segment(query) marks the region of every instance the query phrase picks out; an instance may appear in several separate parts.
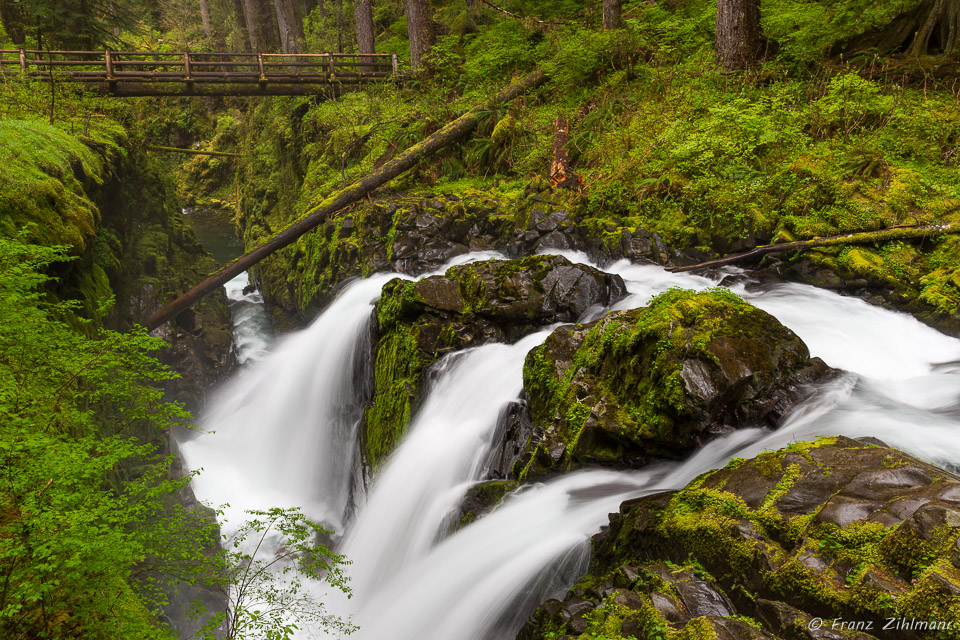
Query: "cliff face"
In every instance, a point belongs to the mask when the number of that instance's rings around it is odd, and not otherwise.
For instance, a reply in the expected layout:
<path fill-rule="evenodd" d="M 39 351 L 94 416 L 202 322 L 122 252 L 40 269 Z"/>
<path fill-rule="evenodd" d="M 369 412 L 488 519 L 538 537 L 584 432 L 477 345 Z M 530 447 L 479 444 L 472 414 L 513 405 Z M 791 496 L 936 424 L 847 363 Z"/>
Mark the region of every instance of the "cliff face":
<path fill-rule="evenodd" d="M 216 266 L 212 259 L 197 242 L 176 205 L 171 184 L 156 161 L 128 142 L 122 133 L 99 139 L 78 138 L 40 121 L 0 120 L 0 154 L 6 170 L 0 173 L 0 234 L 31 244 L 64 247 L 73 260 L 53 264 L 47 295 L 57 300 L 75 301 L 78 305 L 65 320 L 77 331 L 92 336 L 102 327 L 124 332 Z M 159 332 L 169 346 L 154 355 L 182 376 L 163 380 L 166 400 L 177 401 L 193 412 L 202 411 L 206 390 L 229 372 L 233 363 L 229 315 L 224 294 L 211 296 Z M 223 594 L 200 587 L 181 586 L 166 594 L 171 603 L 162 613 L 163 620 L 185 638 L 195 632 L 201 622 L 185 615 L 195 599 L 207 602 L 211 613 L 224 609 Z M 164 459 L 177 452 L 170 430 L 150 420 L 137 420 L 126 433 Z M 188 512 L 204 527 L 212 523 L 213 512 L 198 503 L 188 486 L 164 497 L 166 514 Z M 133 456 L 117 464 L 114 472 L 120 483 L 136 483 L 151 465 Z M 131 607 L 148 621 L 153 620 L 127 585 Z M 179 464 L 162 470 L 171 479 L 180 478 Z M 205 548 L 216 549 L 216 539 L 204 539 Z M 113 427 L 108 415 L 102 417 L 107 430 Z M 98 407 L 94 411 L 109 414 L 109 408 Z"/>
<path fill-rule="evenodd" d="M 40 121 L 0 120 L 0 154 L 7 169 L 0 178 L 0 233 L 9 237 L 18 235 L 26 242 L 48 246 L 64 245 L 75 259 L 56 268 L 57 284 L 52 296 L 80 301 L 79 315 L 107 328 L 122 329 L 130 327 L 214 268 L 214 262 L 194 238 L 176 204 L 172 185 L 156 161 L 131 145 L 121 133 L 101 139 L 81 139 Z M 171 347 L 158 355 L 183 375 L 183 379 L 169 382 L 169 391 L 190 409 L 202 409 L 204 391 L 229 370 L 231 364 L 229 318 L 224 295 L 211 296 L 161 332 Z"/>

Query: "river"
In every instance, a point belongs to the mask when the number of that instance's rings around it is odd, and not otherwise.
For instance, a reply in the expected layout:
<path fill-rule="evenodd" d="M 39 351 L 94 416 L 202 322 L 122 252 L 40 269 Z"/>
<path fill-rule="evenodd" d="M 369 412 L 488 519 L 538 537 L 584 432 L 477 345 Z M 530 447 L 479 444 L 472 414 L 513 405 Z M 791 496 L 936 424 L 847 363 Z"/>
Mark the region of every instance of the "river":
<path fill-rule="evenodd" d="M 546 330 L 511 345 L 491 344 L 446 357 L 406 437 L 368 487 L 359 464 L 355 427 L 371 391 L 365 386 L 371 312 L 383 284 L 396 274 L 378 275 L 351 283 L 312 325 L 267 347 L 269 335 L 244 338 L 242 308 L 235 306 L 238 358 L 248 365 L 220 391 L 202 423 L 206 433 L 182 446 L 189 467 L 204 469 L 195 482 L 197 496 L 214 505 L 228 503 L 226 533 L 247 509 L 295 505 L 337 532 L 334 543 L 349 559 L 354 597 L 348 601 L 335 592 L 323 596 L 334 613 L 352 617 L 361 640 L 508 640 L 542 599 L 561 594 L 585 567 L 590 538 L 625 499 L 683 486 L 699 474 L 738 458 L 824 435 L 871 436 L 937 464 L 955 469 L 960 457 L 960 340 L 945 336 L 909 317 L 803 284 L 748 285 L 740 271 L 729 269 L 733 291 L 776 317 L 805 340 L 812 354 L 849 373 L 820 388 L 775 431 L 747 428 L 715 440 L 686 461 L 631 471 L 586 470 L 521 489 L 488 515 L 448 536 L 449 515 L 471 484 L 484 478 L 500 411 L 521 393 L 523 356 L 549 334 Z M 718 280 L 621 262 L 604 268 L 623 277 L 631 294 L 614 308 L 635 308 L 670 287 L 702 289 L 719 285 Z M 590 262 L 582 254 L 564 254 L 573 261 Z M 303 630 L 303 637 L 324 637 L 318 630 Z M 464 259 L 486 259 L 489 253 Z"/>

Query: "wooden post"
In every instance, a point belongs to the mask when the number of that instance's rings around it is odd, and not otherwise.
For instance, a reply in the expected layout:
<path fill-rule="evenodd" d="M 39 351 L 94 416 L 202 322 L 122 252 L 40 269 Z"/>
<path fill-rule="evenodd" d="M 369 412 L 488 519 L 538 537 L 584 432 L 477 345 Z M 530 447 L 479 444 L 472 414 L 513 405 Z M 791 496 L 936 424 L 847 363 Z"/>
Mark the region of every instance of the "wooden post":
<path fill-rule="evenodd" d="M 184 59 L 185 79 L 189 81 L 191 78 L 192 73 L 190 53 L 186 51 L 183 55 Z"/>
<path fill-rule="evenodd" d="M 110 49 L 105 49 L 105 65 L 106 79 L 111 82 L 114 78 L 113 66 L 113 62 Z"/>
<path fill-rule="evenodd" d="M 266 78 L 263 57 L 263 53 L 258 53 L 257 57 L 258 61 L 258 65 L 260 78 L 259 82 L 262 84 L 265 84 L 267 79 Z"/>
<path fill-rule="evenodd" d="M 392 53 L 392 75 L 397 75 L 398 71 L 398 57 L 396 53 Z"/>
<path fill-rule="evenodd" d="M 21 73 L 27 73 L 27 60 L 25 50 L 21 48 L 19 51 L 20 67 Z"/>
<path fill-rule="evenodd" d="M 332 80 L 335 75 L 335 70 L 333 54 L 328 52 L 329 68 L 329 72 Z"/>

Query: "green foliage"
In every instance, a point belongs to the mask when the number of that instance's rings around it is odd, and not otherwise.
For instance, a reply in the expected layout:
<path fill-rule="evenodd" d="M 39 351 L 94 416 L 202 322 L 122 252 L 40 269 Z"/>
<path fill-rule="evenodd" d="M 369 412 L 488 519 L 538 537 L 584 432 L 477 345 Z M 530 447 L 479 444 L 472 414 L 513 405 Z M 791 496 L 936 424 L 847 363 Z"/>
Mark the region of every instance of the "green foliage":
<path fill-rule="evenodd" d="M 766 0 L 760 4 L 763 32 L 781 44 L 787 54 L 802 61 L 811 61 L 828 53 L 830 49 L 858 35 L 863 34 L 889 23 L 895 17 L 907 13 L 920 4 L 920 0 L 903 0 L 896 2 L 877 2 L 873 0 L 845 0 L 827 3 L 810 0 Z"/>
<path fill-rule="evenodd" d="M 882 94 L 880 86 L 851 71 L 836 74 L 831 78 L 825 95 L 814 103 L 814 112 L 828 129 L 841 129 L 847 136 L 853 132 L 880 124 L 884 117 L 890 117 L 897 101 L 894 96 Z"/>
<path fill-rule="evenodd" d="M 230 548 L 223 556 L 226 582 L 230 585 L 230 614 L 225 635 L 226 640 L 254 639 L 275 640 L 289 640 L 301 625 L 309 625 L 310 629 L 339 633 L 339 638 L 357 629 L 351 623 L 326 612 L 310 583 L 325 583 L 351 596 L 343 568 L 347 563 L 344 557 L 331 552 L 315 542 L 333 533 L 307 519 L 298 509 L 271 508 L 265 511 L 249 511 L 254 518 L 245 522 L 228 542 Z M 222 620 L 214 619 L 208 626 L 207 633 L 212 637 L 218 637 L 213 631 Z M 268 546 L 276 550 L 271 557 L 265 558 Z"/>
<path fill-rule="evenodd" d="M 161 637 L 151 614 L 162 601 L 163 587 L 199 558 L 214 529 L 210 522 L 189 511 L 166 508 L 163 502 L 187 481 L 168 475 L 168 462 L 153 443 L 157 431 L 186 418 L 180 407 L 163 402 L 155 383 L 174 376 L 147 354 L 162 344 L 139 330 L 127 335 L 101 330 L 89 339 L 60 320 L 75 305 L 49 302 L 39 290 L 49 279 L 41 272 L 66 256 L 63 248 L 28 245 L 21 240 L 0 238 L 0 463 L 0 572 L 4 586 L 0 594 L 0 629 L 5 637 L 110 639 Z"/>
<path fill-rule="evenodd" d="M 105 44 L 118 43 L 117 30 L 136 29 L 149 7 L 148 3 L 137 0 L 22 0 L 17 7 L 20 21 L 27 34 L 36 40 L 31 43 L 33 47 L 69 50 L 89 50 L 96 49 Z"/>
<path fill-rule="evenodd" d="M 81 254 L 94 235 L 100 213 L 87 194 L 88 187 L 94 187 L 103 182 L 103 159 L 81 142 L 58 128 L 36 120 L 0 120 L 0 154 L 5 160 L 5 170 L 0 178 L 0 235 L 11 237 L 30 222 L 37 223 L 31 228 L 29 240 L 49 246 L 66 245 L 74 255 Z M 85 185 L 77 178 L 78 174 L 92 184 Z"/>

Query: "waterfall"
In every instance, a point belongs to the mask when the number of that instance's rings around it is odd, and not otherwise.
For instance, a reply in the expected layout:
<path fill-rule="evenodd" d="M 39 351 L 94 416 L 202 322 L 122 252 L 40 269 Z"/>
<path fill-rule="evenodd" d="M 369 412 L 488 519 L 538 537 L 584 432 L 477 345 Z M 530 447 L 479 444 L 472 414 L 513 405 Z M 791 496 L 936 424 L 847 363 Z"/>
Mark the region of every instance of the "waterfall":
<path fill-rule="evenodd" d="M 203 420 L 204 429 L 216 437 L 201 436 L 181 446 L 185 458 L 191 467 L 204 469 L 195 482 L 195 493 L 214 505 L 231 504 L 227 519 L 235 522 L 243 519 L 243 510 L 298 506 L 314 519 L 340 533 L 347 510 L 356 445 L 355 426 L 362 413 L 362 400 L 358 397 L 355 372 L 368 330 L 372 307 L 384 284 L 395 275 L 378 275 L 351 284 L 310 327 L 279 342 L 268 356 L 244 371 L 217 394 L 214 404 Z"/>
<path fill-rule="evenodd" d="M 519 489 L 488 515 L 444 538 L 444 523 L 470 483 L 481 479 L 501 407 L 520 392 L 523 355 L 547 334 L 539 333 L 513 345 L 488 345 L 448 357 L 437 365 L 438 376 L 404 440 L 385 464 L 339 547 L 350 559 L 356 597 L 347 603 L 330 594 L 330 609 L 354 617 L 362 640 L 510 640 L 535 605 L 549 595 L 558 595 L 582 569 L 588 541 L 625 499 L 682 487 L 699 474 L 724 464 L 731 457 L 744 457 L 822 435 L 869 436 L 948 467 L 960 462 L 960 341 L 940 334 L 907 316 L 804 285 L 745 286 L 740 276 L 732 290 L 779 318 L 808 344 L 813 355 L 850 372 L 823 387 L 789 416 L 779 430 L 744 429 L 718 439 L 685 462 L 630 471 L 583 471 Z M 224 432 L 186 444 L 188 463 L 205 467 L 195 489 L 200 497 L 215 504 L 232 501 L 245 507 L 298 505 L 318 519 L 344 524 L 356 446 L 351 422 L 358 414 L 353 372 L 372 306 L 388 276 L 375 276 L 349 286 L 312 326 L 282 343 L 228 386 L 204 424 Z M 700 289 L 719 285 L 714 279 L 621 262 L 605 268 L 624 277 L 630 295 L 614 307 L 635 308 L 672 286 Z M 583 255 L 567 254 L 572 259 L 585 263 Z"/>
<path fill-rule="evenodd" d="M 353 589 L 360 599 L 375 591 L 399 571 L 426 554 L 436 539 L 447 517 L 459 503 L 470 484 L 482 479 L 483 464 L 492 445 L 500 411 L 522 391 L 522 366 L 526 353 L 545 339 L 549 332 L 544 331 L 528 337 L 513 345 L 490 344 L 451 356 L 440 362 L 441 375 L 409 429 L 409 434 L 379 475 L 367 503 L 361 510 L 342 549 L 348 558 L 357 559 L 351 572 Z"/>

